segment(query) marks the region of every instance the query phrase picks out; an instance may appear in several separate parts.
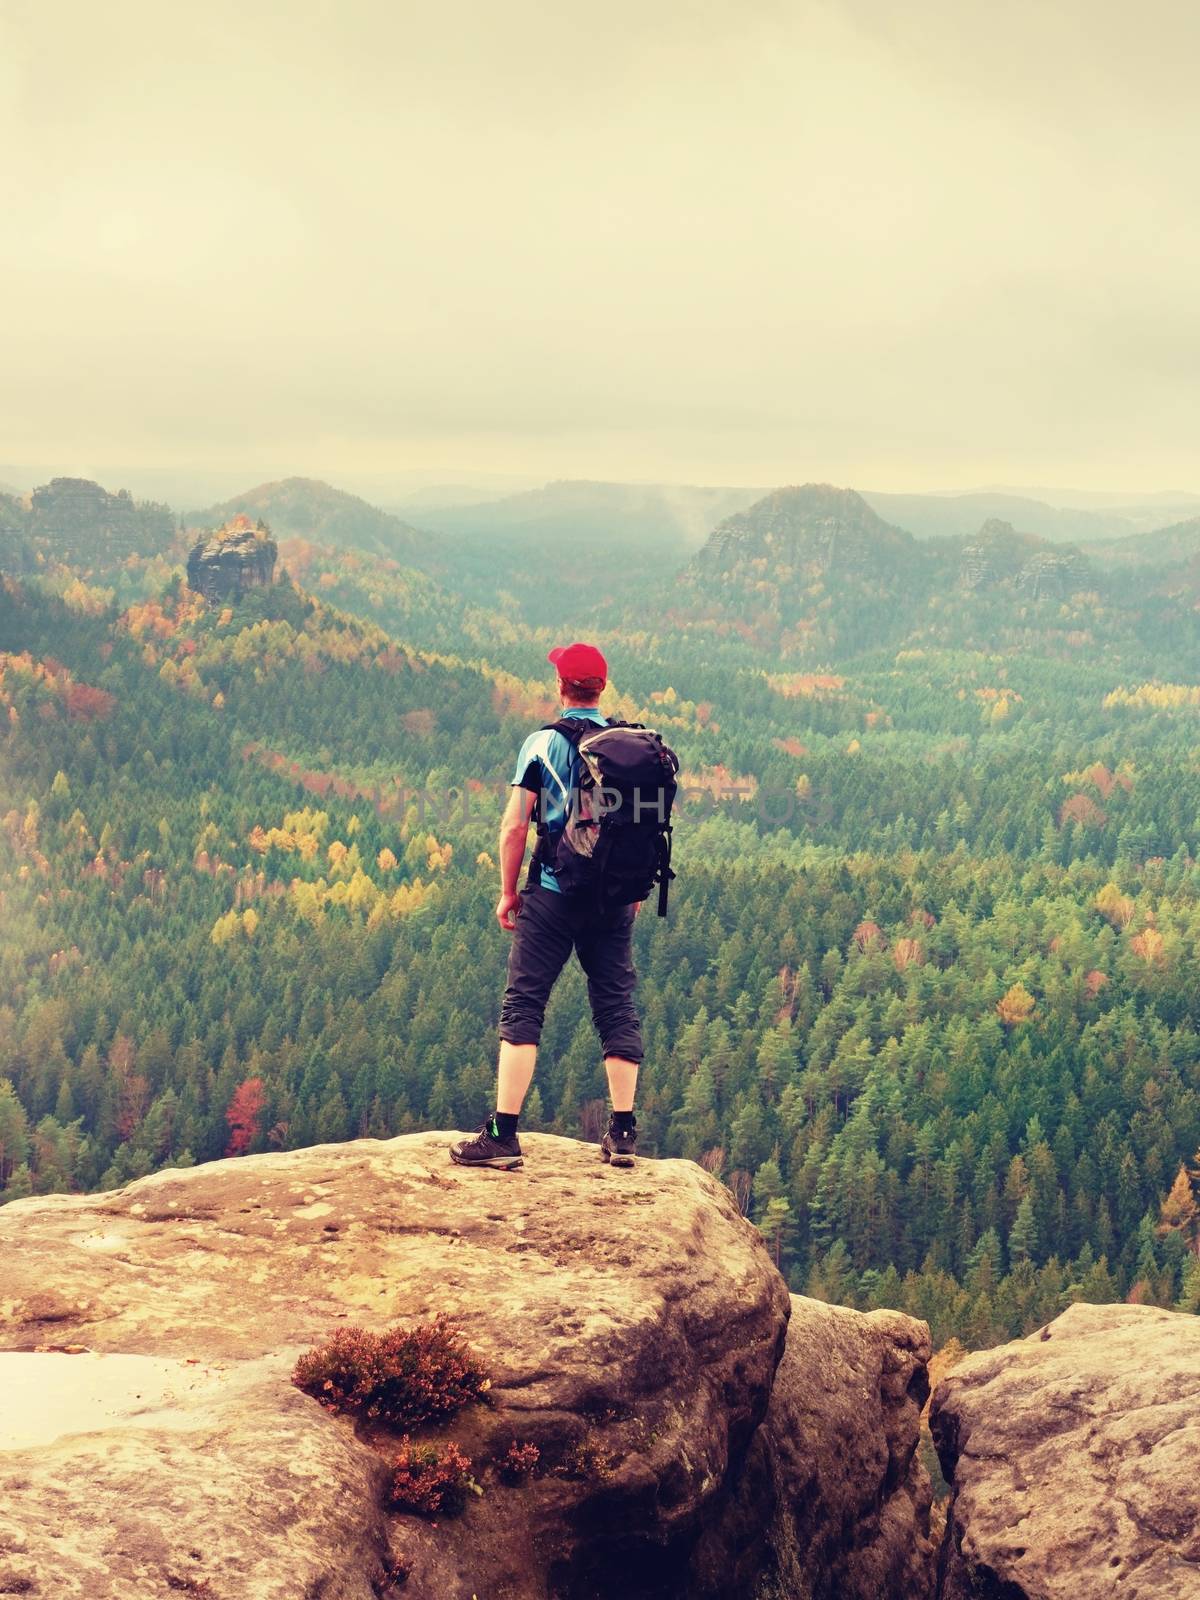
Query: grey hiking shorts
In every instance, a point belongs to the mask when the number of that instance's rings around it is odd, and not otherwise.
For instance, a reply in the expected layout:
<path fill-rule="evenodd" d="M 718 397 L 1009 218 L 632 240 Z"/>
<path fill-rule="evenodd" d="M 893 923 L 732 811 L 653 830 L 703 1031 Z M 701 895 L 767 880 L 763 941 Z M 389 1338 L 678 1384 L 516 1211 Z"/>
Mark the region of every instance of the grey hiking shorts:
<path fill-rule="evenodd" d="M 629 904 L 598 914 L 569 894 L 539 887 L 524 890 L 512 937 L 499 1026 L 500 1039 L 516 1044 L 537 1044 L 540 1040 L 545 1010 L 553 986 L 574 948 L 586 976 L 592 1015 L 605 1055 L 640 1063 L 644 1055 L 640 1021 L 632 998 L 637 979 L 631 949 L 635 906 Z"/>

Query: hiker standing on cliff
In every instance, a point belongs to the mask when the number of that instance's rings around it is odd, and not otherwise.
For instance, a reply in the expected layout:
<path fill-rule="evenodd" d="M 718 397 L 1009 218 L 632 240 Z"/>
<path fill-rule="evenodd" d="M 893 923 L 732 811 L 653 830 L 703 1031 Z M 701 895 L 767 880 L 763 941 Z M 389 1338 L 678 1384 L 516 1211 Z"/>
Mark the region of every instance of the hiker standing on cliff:
<path fill-rule="evenodd" d="M 633 1105 L 643 1047 L 639 1017 L 633 999 L 636 977 L 631 951 L 633 921 L 653 884 L 659 884 L 658 913 L 665 916 L 670 867 L 670 818 L 678 761 L 656 732 L 603 716 L 597 703 L 607 681 L 607 662 L 596 646 L 576 642 L 550 651 L 547 659 L 555 666 L 562 716 L 526 738 L 519 753 L 499 834 L 501 892 L 495 913 L 502 929 L 512 934 L 499 1027 L 500 1039 L 496 1110 L 475 1135 L 450 1147 L 456 1164 L 512 1169 L 524 1163 L 517 1132 L 520 1111 L 533 1076 L 546 1004 L 573 947 L 587 978 L 592 1016 L 602 1044 L 612 1106 L 611 1120 L 600 1147 L 603 1160 L 617 1166 L 634 1165 L 637 1133 Z M 517 887 L 531 823 L 537 823 L 537 842 L 523 891 Z"/>

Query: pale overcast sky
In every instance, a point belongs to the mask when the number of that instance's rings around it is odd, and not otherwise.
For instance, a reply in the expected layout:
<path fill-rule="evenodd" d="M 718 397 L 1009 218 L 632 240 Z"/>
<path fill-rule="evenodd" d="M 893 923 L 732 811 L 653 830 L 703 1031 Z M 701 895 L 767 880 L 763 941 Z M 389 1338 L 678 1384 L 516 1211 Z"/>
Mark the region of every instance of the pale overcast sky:
<path fill-rule="evenodd" d="M 883 490 L 1032 482 L 1135 491 L 1200 487 L 1200 129 L 1195 88 L 1200 12 L 1193 0 L 828 0 L 590 0 L 289 0 L 210 0 L 186 7 L 142 0 L 0 0 L 0 294 L 4 308 L 0 457 L 104 475 L 114 463 L 233 472 L 249 481 L 296 471 L 354 483 L 463 472 L 766 484 L 819 477 Z"/>

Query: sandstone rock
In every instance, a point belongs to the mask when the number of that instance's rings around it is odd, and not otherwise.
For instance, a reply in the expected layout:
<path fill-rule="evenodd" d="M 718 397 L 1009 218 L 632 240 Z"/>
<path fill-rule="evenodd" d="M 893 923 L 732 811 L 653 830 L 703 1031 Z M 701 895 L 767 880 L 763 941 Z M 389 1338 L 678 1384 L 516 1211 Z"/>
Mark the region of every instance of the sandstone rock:
<path fill-rule="evenodd" d="M 449 1312 L 494 1373 L 489 1401 L 459 1414 L 447 1432 L 472 1458 L 487 1492 L 453 1523 L 389 1517 L 393 1543 L 414 1568 L 404 1594 L 438 1600 L 638 1592 L 616 1563 L 660 1586 L 677 1580 L 765 1410 L 786 1327 L 787 1294 L 763 1247 L 720 1185 L 689 1163 L 668 1161 L 617 1174 L 576 1142 L 530 1135 L 526 1168 L 515 1174 L 462 1171 L 447 1162 L 449 1136 L 425 1135 L 236 1160 L 148 1177 L 115 1194 L 17 1201 L 0 1211 L 0 1346 L 30 1352 L 48 1344 L 225 1366 L 226 1382 L 177 1399 L 188 1426 L 167 1428 L 155 1411 L 120 1422 L 119 1447 L 110 1429 L 0 1456 L 9 1549 L 38 1595 L 66 1596 L 80 1571 L 92 1600 L 167 1592 L 175 1572 L 219 1599 L 317 1592 L 302 1520 L 298 1562 L 288 1520 L 302 1508 L 329 1533 L 318 1545 L 326 1594 L 366 1595 L 378 1559 L 368 1452 L 350 1427 L 289 1386 L 296 1354 L 347 1322 L 378 1328 Z M 538 1444 L 546 1473 L 520 1488 L 502 1486 L 487 1467 L 514 1439 Z M 51 1533 L 90 1494 L 94 1505 L 64 1549 Z M 229 1578 L 235 1556 L 250 1574 L 276 1569 L 287 1578 L 278 1589 Z M 296 1454 L 317 1465 L 293 1482 Z M 178 1541 L 164 1530 L 189 1507 Z"/>
<path fill-rule="evenodd" d="M 917 1453 L 922 1408 L 928 1395 L 927 1363 L 931 1352 L 928 1325 L 895 1312 L 860 1313 L 794 1295 L 784 1357 L 778 1370 L 765 1423 L 754 1438 L 742 1482 L 715 1540 L 730 1554 L 758 1550 L 764 1527 L 769 1557 L 760 1564 L 762 1593 L 788 1600 L 920 1600 L 933 1594 L 935 1549 L 929 1538 L 930 1481 Z"/>
<path fill-rule="evenodd" d="M 1015 579 L 1015 587 L 1034 598 L 1066 598 L 1076 591 L 1091 586 L 1094 581 L 1089 561 L 1074 546 L 1039 552 L 1023 564 Z"/>
<path fill-rule="evenodd" d="M 275 541 L 262 531 L 254 528 L 244 516 L 230 526 L 217 530 L 196 542 L 187 559 L 188 585 L 212 602 L 235 600 L 249 588 L 269 586 L 272 582 L 278 552 Z"/>
<path fill-rule="evenodd" d="M 1024 563 L 1044 548 L 1044 541 L 1035 536 L 1015 531 L 1011 524 L 996 518 L 988 518 L 976 536 L 962 545 L 960 580 L 966 588 L 983 588 L 1014 579 Z"/>
<path fill-rule="evenodd" d="M 955 1489 L 938 1579 L 941 1600 L 1159 1600 L 1200 1597 L 1200 1319 L 1146 1307 L 1076 1305 L 1031 1337 L 967 1358 L 936 1388 L 931 1423 L 944 1473 Z"/>
<path fill-rule="evenodd" d="M 211 1364 L 107 1354 L 0 1354 L 0 1389 L 6 1400 L 0 1427 L 0 1593 L 63 1600 L 186 1594 L 220 1600 L 291 1600 L 318 1593 L 325 1600 L 371 1600 L 389 1565 L 386 1524 L 380 1506 L 385 1464 L 347 1428 L 289 1385 L 277 1359 Z"/>
<path fill-rule="evenodd" d="M 985 522 L 977 535 L 963 545 L 961 552 L 960 581 L 967 589 L 985 589 L 1006 585 L 1033 598 L 1063 598 L 1094 583 L 1091 564 L 1076 546 L 1052 545 L 1037 536 L 1015 531 L 1009 523 L 991 517 Z"/>
<path fill-rule="evenodd" d="M 926 1496 L 911 1456 L 925 1335 L 922 1325 L 797 1302 L 797 1326 L 771 1400 L 791 1305 L 762 1242 L 719 1183 L 687 1161 L 647 1162 L 627 1173 L 603 1166 L 594 1145 L 530 1134 L 525 1167 L 514 1174 L 462 1170 L 447 1162 L 449 1135 L 424 1134 L 232 1160 L 150 1176 L 109 1195 L 31 1198 L 0 1209 L 0 1349 L 32 1396 L 60 1391 L 58 1404 L 14 1411 L 0 1440 L 0 1551 L 22 1593 L 59 1600 L 133 1600 L 174 1590 L 226 1600 L 387 1595 L 388 1547 L 409 1569 L 405 1600 L 685 1600 L 758 1600 L 773 1595 L 922 1600 L 928 1589 L 901 1589 L 905 1539 L 918 1546 Z M 452 1317 L 494 1376 L 490 1393 L 423 1437 L 452 1440 L 470 1457 L 483 1494 L 438 1524 L 377 1510 L 394 1435 L 330 1415 L 289 1384 L 296 1355 L 340 1326 L 423 1322 L 440 1311 Z M 538 1473 L 515 1487 L 502 1482 L 495 1465 L 514 1441 L 539 1447 Z M 808 1587 L 771 1587 L 780 1572 Z"/>

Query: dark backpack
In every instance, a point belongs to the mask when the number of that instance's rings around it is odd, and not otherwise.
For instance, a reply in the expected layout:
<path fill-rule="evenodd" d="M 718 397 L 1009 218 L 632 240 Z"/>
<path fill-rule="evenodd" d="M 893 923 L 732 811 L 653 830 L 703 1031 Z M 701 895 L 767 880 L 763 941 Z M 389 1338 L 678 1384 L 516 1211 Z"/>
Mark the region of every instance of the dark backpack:
<path fill-rule="evenodd" d="M 544 726 L 562 734 L 579 752 L 579 780 L 570 793 L 565 826 L 551 837 L 535 808 L 539 839 L 530 868 L 529 883 L 537 883 L 539 866 L 551 868 L 562 891 L 590 895 L 598 912 L 645 899 L 658 883 L 658 916 L 666 916 L 668 884 L 675 875 L 671 868 L 671 813 L 677 786 L 678 758 L 656 731 L 617 719 L 602 727 L 588 720 L 565 717 Z"/>

